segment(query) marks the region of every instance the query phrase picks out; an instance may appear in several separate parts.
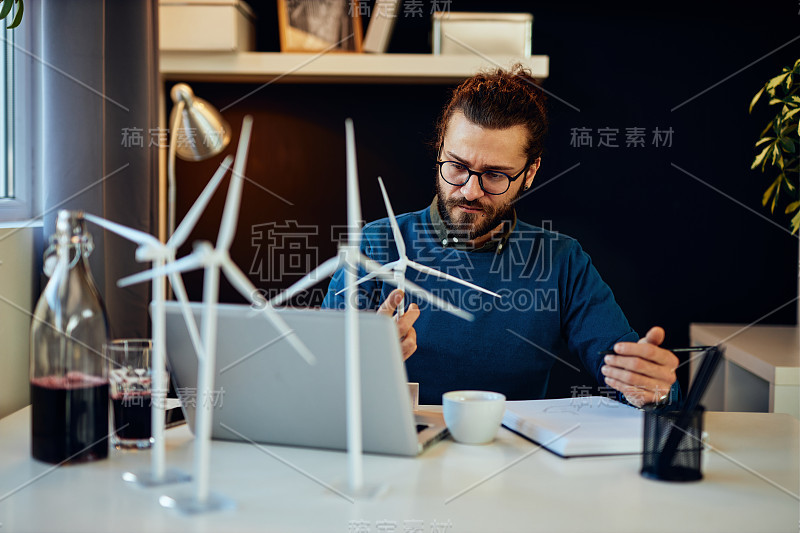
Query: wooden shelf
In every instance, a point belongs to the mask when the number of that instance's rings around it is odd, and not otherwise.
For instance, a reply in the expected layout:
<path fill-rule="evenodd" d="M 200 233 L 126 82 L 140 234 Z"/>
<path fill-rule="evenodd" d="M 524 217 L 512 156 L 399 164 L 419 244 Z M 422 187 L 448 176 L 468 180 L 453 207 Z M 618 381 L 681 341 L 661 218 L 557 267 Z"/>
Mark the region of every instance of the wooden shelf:
<path fill-rule="evenodd" d="M 497 67 L 508 67 L 518 62 L 531 69 L 533 76 L 538 79 L 548 78 L 549 70 L 549 56 L 540 55 L 526 58 L 507 56 L 484 58 L 472 55 L 384 54 L 364 54 L 330 53 L 322 55 L 311 53 L 281 53 L 259 52 L 234 53 L 160 52 L 160 71 L 165 80 L 228 82 L 347 83 L 391 83 L 446 84 L 459 82 L 481 69 Z"/>

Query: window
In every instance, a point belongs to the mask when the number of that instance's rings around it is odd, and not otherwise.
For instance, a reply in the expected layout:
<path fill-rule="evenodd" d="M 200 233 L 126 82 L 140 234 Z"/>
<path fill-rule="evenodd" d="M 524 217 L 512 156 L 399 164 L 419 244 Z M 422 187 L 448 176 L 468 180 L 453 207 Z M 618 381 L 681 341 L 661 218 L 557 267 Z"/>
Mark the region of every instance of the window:
<path fill-rule="evenodd" d="M 35 60 L 38 56 L 33 51 L 33 27 L 38 18 L 31 12 L 25 14 L 23 21 L 18 27 L 10 30 L 5 27 L 14 19 L 12 14 L 0 23 L 0 38 L 0 222 L 20 221 L 32 218 L 34 209 L 33 197 L 35 172 L 33 140 L 38 111 L 32 104 L 37 92 L 34 86 Z"/>

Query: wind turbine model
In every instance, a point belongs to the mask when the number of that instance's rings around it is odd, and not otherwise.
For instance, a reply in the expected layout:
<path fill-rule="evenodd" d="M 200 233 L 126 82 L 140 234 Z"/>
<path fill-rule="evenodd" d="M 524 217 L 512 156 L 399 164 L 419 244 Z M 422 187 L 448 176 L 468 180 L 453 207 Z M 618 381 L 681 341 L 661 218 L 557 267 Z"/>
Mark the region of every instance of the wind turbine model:
<path fill-rule="evenodd" d="M 199 359 L 198 372 L 197 397 L 201 398 L 196 411 L 194 468 L 195 484 L 193 494 L 175 497 L 162 496 L 159 501 L 163 506 L 174 507 L 187 514 L 192 514 L 232 507 L 233 502 L 221 495 L 209 491 L 210 440 L 213 404 L 207 400 L 213 391 L 216 352 L 217 314 L 220 269 L 239 292 L 254 304 L 263 305 L 263 301 L 255 300 L 256 289 L 230 258 L 229 251 L 235 232 L 243 183 L 243 175 L 252 127 L 252 117 L 248 116 L 244 120 L 231 179 L 215 248 L 208 242 L 196 243 L 193 253 L 168 265 L 122 279 L 118 284 L 126 286 L 163 275 L 204 268 L 203 305 L 203 317 L 202 324 L 204 356 Z M 265 305 L 262 311 L 266 317 L 310 365 L 316 362 L 315 357 L 270 305 Z"/>
<path fill-rule="evenodd" d="M 405 290 L 406 281 L 405 273 L 408 266 L 418 271 L 452 281 L 496 297 L 501 298 L 499 294 L 493 292 L 449 274 L 445 273 L 409 259 L 406 253 L 406 247 L 386 190 L 380 176 L 378 180 L 380 186 L 399 257 L 398 260 L 382 265 L 380 272 L 393 272 L 395 281 L 400 289 Z M 377 276 L 378 272 L 372 271 L 357 281 L 356 286 Z M 403 316 L 405 307 L 405 295 L 398 304 L 397 317 Z M 344 287 L 335 294 L 340 294 L 348 288 Z"/>
<path fill-rule="evenodd" d="M 285 302 L 298 293 L 312 286 L 321 279 L 333 275 L 340 267 L 345 269 L 345 315 L 346 385 L 348 482 L 349 491 L 355 495 L 370 495 L 372 491 L 365 489 L 363 479 L 363 451 L 358 308 L 356 304 L 357 270 L 359 266 L 390 284 L 399 286 L 393 274 L 360 252 L 361 234 L 361 214 L 357 172 L 355 144 L 353 121 L 348 118 L 345 123 L 346 134 L 347 190 L 348 236 L 347 243 L 340 247 L 338 255 L 326 261 L 268 303 L 275 305 Z M 405 280 L 404 289 L 418 298 L 428 301 L 450 313 L 469 321 L 475 319 L 472 315 L 435 296 L 412 282 Z"/>
<path fill-rule="evenodd" d="M 165 275 L 153 277 L 152 286 L 153 305 L 152 324 L 153 346 L 152 373 L 152 425 L 153 447 L 151 451 L 151 468 L 149 472 L 134 473 L 126 472 L 123 478 L 144 486 L 152 486 L 190 480 L 188 475 L 176 469 L 165 469 L 165 441 L 164 437 L 165 421 L 165 401 L 167 385 L 164 380 L 166 372 L 165 313 L 164 307 L 165 293 Z M 162 268 L 166 263 L 174 261 L 177 250 L 186 240 L 233 161 L 232 156 L 227 156 L 193 205 L 180 225 L 165 244 L 149 234 L 88 213 L 84 214 L 86 219 L 139 245 L 136 251 L 136 260 L 140 262 L 152 262 L 154 268 Z M 200 358 L 204 357 L 198 329 L 187 304 L 184 315 L 192 343 Z M 168 276 L 174 292 L 180 301 L 189 302 L 181 276 L 173 273 Z"/>

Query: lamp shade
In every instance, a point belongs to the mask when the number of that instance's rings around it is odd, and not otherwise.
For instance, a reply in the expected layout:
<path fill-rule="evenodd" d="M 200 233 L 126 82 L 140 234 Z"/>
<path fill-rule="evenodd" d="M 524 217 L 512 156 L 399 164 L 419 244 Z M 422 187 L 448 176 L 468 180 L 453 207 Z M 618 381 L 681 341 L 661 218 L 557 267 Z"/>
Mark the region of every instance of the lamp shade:
<path fill-rule="evenodd" d="M 179 158 L 189 161 L 200 161 L 221 153 L 229 143 L 231 138 L 230 126 L 216 109 L 204 99 L 196 97 L 190 87 L 183 83 L 178 83 L 171 89 L 171 98 L 175 104 L 170 119 L 170 124 L 177 125 L 176 129 L 170 133 L 176 137 L 175 151 Z M 181 114 L 179 121 L 175 121 L 177 112 Z M 182 101 L 184 105 L 177 105 Z"/>

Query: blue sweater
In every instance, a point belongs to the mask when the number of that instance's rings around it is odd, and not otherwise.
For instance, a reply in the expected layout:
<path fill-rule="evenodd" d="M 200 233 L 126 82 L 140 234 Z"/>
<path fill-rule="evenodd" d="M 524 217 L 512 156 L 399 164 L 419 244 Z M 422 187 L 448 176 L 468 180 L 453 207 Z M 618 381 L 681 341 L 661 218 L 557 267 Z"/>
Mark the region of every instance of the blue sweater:
<path fill-rule="evenodd" d="M 604 361 L 598 351 L 610 349 L 616 341 L 636 341 L 639 337 L 631 328 L 607 284 L 603 281 L 587 255 L 573 238 L 521 222 L 517 223 L 500 253 L 483 253 L 457 250 L 442 245 L 433 229 L 429 208 L 397 216 L 409 259 L 456 276 L 502 295 L 502 299 L 408 268 L 405 278 L 476 316 L 474 322 L 467 322 L 420 300 L 407 296 L 406 305 L 412 302 L 419 304 L 422 313 L 414 326 L 417 332 L 417 351 L 405 362 L 409 381 L 420 383 L 420 404 L 440 404 L 443 392 L 461 389 L 477 389 L 501 392 L 510 400 L 543 398 L 550 371 L 568 352 L 577 355 L 601 385 L 605 385 L 600 369 Z M 398 255 L 388 219 L 382 219 L 364 226 L 361 251 L 381 264 L 398 259 Z M 376 309 L 394 288 L 390 285 L 373 279 L 360 286 L 359 307 Z M 343 287 L 344 271 L 340 270 L 333 277 L 322 307 L 344 308 L 344 294 L 336 296 L 335 292 Z"/>

